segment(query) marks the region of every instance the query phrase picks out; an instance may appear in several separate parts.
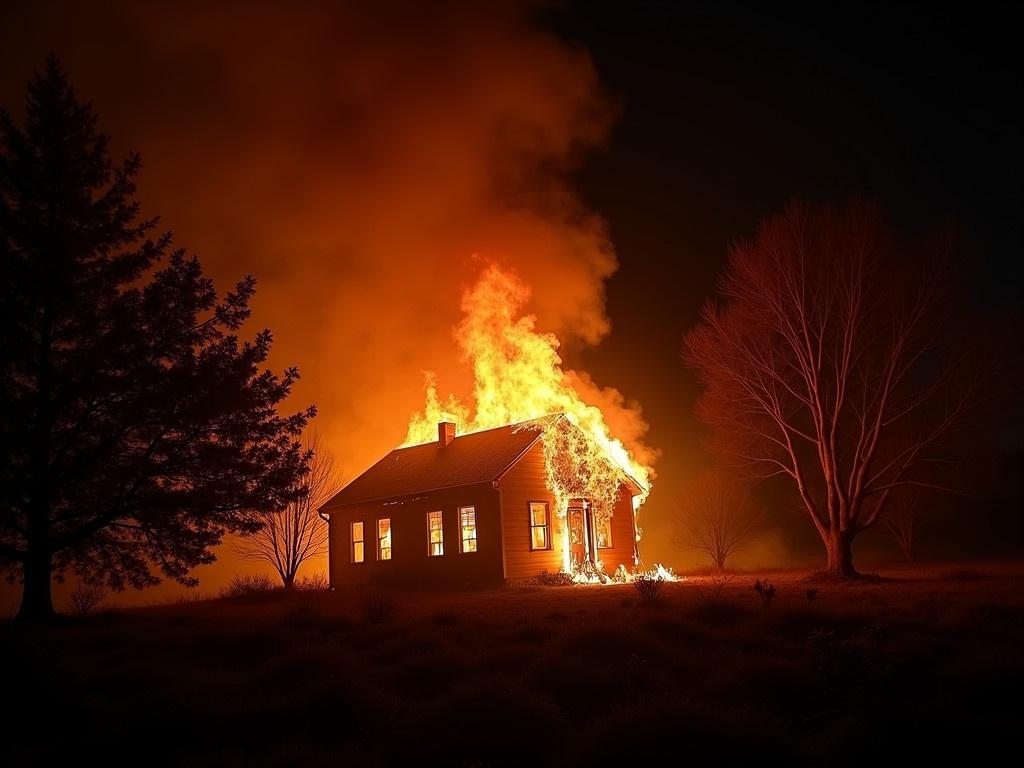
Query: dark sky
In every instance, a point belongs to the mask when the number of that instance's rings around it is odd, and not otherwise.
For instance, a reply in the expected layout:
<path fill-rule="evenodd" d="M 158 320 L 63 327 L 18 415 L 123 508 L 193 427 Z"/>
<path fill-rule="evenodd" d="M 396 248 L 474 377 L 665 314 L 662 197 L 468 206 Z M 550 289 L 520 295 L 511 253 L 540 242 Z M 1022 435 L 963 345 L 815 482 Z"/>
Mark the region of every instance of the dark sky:
<path fill-rule="evenodd" d="M 671 456 L 689 456 L 700 428 L 693 422 L 693 380 L 681 364 L 649 370 L 642 361 L 677 358 L 683 333 L 695 321 L 731 242 L 752 233 L 759 219 L 777 212 L 793 197 L 832 203 L 863 196 L 881 201 L 900 228 L 913 232 L 955 221 L 964 231 L 964 270 L 979 305 L 999 311 L 1022 306 L 1022 124 L 1017 109 L 1022 86 L 1019 52 L 1021 19 L 1020 8 L 866 6 L 810 5 L 800 9 L 721 3 L 706 4 L 632 3 L 572 6 L 554 18 L 561 33 L 584 44 L 593 55 L 603 83 L 622 107 L 608 151 L 591 157 L 579 179 L 587 200 L 609 218 L 621 266 L 607 287 L 613 331 L 602 347 L 587 352 L 585 365 L 600 380 L 612 380 L 643 402 L 651 424 L 650 441 Z M 685 485 L 662 473 L 660 490 L 669 494 Z M 633 355 L 637 365 L 618 365 L 626 355 Z"/>
<path fill-rule="evenodd" d="M 116 152 L 139 148 L 146 163 L 139 189 L 144 206 L 196 252 L 222 288 L 248 271 L 260 279 L 255 319 L 276 331 L 275 365 L 298 363 L 305 376 L 296 397 L 318 401 L 321 427 L 350 477 L 402 439 L 408 414 L 421 403 L 422 369 L 437 370 L 441 388 L 466 395 L 469 378 L 451 338 L 460 292 L 480 269 L 473 252 L 512 265 L 533 288 L 539 326 L 560 335 L 567 363 L 641 404 L 650 429 L 645 442 L 661 451 L 655 491 L 642 511 L 650 559 L 686 560 L 669 542 L 671 507 L 705 460 L 692 412 L 696 386 L 678 356 L 682 335 L 696 320 L 730 244 L 796 197 L 835 203 L 857 196 L 875 198 L 910 232 L 958 221 L 965 235 L 964 272 L 979 307 L 1019 310 L 1021 238 L 1020 10 L 1013 6 L 926 7 L 629 3 L 508 4 L 126 3 L 6 3 L 0 13 L 0 103 L 18 113 L 26 80 L 50 50 L 61 56 L 82 96 L 93 100 Z M 795 514 L 750 562 L 818 556 L 810 524 Z"/>

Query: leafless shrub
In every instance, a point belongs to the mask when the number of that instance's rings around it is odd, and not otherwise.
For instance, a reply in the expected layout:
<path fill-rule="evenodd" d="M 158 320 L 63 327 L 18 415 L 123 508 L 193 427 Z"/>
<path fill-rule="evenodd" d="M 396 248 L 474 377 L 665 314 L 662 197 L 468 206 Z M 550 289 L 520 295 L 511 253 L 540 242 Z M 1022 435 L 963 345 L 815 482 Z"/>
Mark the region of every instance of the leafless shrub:
<path fill-rule="evenodd" d="M 761 598 L 765 607 L 770 607 L 771 604 L 776 594 L 776 589 L 773 585 L 766 581 L 761 581 L 758 577 L 753 585 L 753 589 Z"/>
<path fill-rule="evenodd" d="M 715 568 L 723 570 L 728 559 L 749 542 L 757 532 L 762 513 L 754 503 L 747 483 L 740 478 L 727 476 L 718 472 L 707 472 L 697 477 L 688 488 L 675 520 L 676 540 L 680 545 L 703 551 L 707 554 Z"/>
<path fill-rule="evenodd" d="M 328 591 L 330 588 L 329 580 L 325 572 L 319 572 L 310 576 L 299 578 L 295 583 L 295 589 L 303 591 L 312 591 L 317 592 Z"/>
<path fill-rule="evenodd" d="M 79 616 L 89 615 L 102 602 L 106 595 L 106 591 L 102 586 L 93 584 L 79 583 L 69 595 L 70 612 Z"/>
<path fill-rule="evenodd" d="M 394 617 L 397 607 L 394 597 L 384 592 L 369 592 L 363 595 L 360 607 L 362 615 L 368 622 L 376 624 L 387 622 Z"/>
<path fill-rule="evenodd" d="M 733 575 L 721 573 L 710 576 L 705 582 L 697 586 L 697 593 L 700 599 L 705 602 L 710 602 L 719 600 L 724 589 L 733 579 Z"/>
<path fill-rule="evenodd" d="M 257 532 L 242 540 L 236 548 L 239 555 L 246 559 L 268 563 L 278 572 L 285 590 L 296 588 L 296 574 L 303 563 L 326 552 L 328 535 L 327 523 L 319 516 L 319 508 L 338 488 L 341 478 L 335 467 L 333 457 L 327 450 L 318 432 L 309 429 L 303 434 L 302 445 L 309 458 L 309 470 L 299 483 L 300 496 L 281 509 L 260 510 L 262 526 Z"/>
<path fill-rule="evenodd" d="M 649 604 L 658 601 L 660 598 L 662 588 L 665 582 L 661 576 L 655 576 L 645 573 L 634 574 L 633 585 L 641 599 L 645 603 Z"/>
<path fill-rule="evenodd" d="M 221 590 L 221 597 L 228 598 L 250 597 L 256 595 L 264 595 L 274 592 L 278 587 L 274 579 L 265 574 L 241 574 L 233 577 L 231 581 Z"/>

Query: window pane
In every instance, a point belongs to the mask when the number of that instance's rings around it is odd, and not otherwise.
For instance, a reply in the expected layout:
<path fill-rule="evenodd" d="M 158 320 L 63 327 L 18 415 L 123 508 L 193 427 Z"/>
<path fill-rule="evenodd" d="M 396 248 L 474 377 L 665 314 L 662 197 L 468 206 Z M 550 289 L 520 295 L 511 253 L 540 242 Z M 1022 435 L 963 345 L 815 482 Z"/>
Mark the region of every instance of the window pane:
<path fill-rule="evenodd" d="M 611 525 L 610 516 L 604 515 L 599 515 L 596 521 L 596 536 L 598 548 L 612 548 Z"/>
<path fill-rule="evenodd" d="M 351 558 L 353 563 L 360 563 L 364 562 L 364 527 L 362 521 L 356 521 L 351 524 Z"/>
<path fill-rule="evenodd" d="M 390 518 L 378 519 L 377 527 L 378 529 L 378 559 L 383 560 L 391 560 L 391 533 Z"/>
<path fill-rule="evenodd" d="M 530 502 L 530 509 L 531 537 L 531 549 L 535 550 L 540 549 L 548 549 L 549 545 L 548 522 L 548 506 L 547 502 Z"/>
<path fill-rule="evenodd" d="M 443 555 L 443 516 L 441 511 L 428 512 L 427 518 L 428 526 L 428 556 L 438 556 Z"/>
<path fill-rule="evenodd" d="M 460 535 L 462 544 L 461 548 L 462 552 L 477 552 L 475 509 L 474 507 L 464 507 L 460 509 Z"/>

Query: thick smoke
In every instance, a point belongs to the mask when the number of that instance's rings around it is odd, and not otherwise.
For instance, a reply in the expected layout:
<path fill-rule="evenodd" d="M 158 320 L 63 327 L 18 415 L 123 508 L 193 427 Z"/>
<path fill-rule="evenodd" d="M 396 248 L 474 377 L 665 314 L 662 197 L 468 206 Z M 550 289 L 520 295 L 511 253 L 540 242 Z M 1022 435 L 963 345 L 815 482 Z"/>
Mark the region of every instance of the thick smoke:
<path fill-rule="evenodd" d="M 209 5 L 124 3 L 100 7 L 84 4 L 7 9 L 0 33 L 7 65 L 0 77 L 3 104 L 18 110 L 26 80 L 51 49 L 60 56 L 82 98 L 92 99 L 117 152 L 138 149 L 145 163 L 139 192 L 146 214 L 159 214 L 181 244 L 196 252 L 222 289 L 247 272 L 259 278 L 254 324 L 275 331 L 274 366 L 297 364 L 303 374 L 294 405 L 312 401 L 321 409 L 317 424 L 349 478 L 403 439 L 409 414 L 422 405 L 422 370 L 435 370 L 448 388 L 465 397 L 473 383 L 452 339 L 463 289 L 478 276 L 482 259 L 512 266 L 533 290 L 531 308 L 541 330 L 555 333 L 566 346 L 597 343 L 609 331 L 603 289 L 617 262 L 604 222 L 577 199 L 566 179 L 586 152 L 605 141 L 613 113 L 587 52 L 544 29 L 533 6 L 480 3 L 449 4 L 331 3 Z M 598 399 L 608 396 L 580 373 L 582 387 Z"/>

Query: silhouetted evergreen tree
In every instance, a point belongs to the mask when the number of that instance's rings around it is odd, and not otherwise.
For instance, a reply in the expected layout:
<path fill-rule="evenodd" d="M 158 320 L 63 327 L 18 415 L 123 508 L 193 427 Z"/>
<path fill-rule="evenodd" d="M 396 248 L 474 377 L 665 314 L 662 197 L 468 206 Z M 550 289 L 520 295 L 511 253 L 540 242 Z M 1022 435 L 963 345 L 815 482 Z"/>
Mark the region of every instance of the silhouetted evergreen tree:
<path fill-rule="evenodd" d="M 140 220 L 134 182 L 141 160 L 134 153 L 114 168 L 91 105 L 79 103 L 55 57 L 29 82 L 24 127 L 0 110 L 0 441 L 0 562 L 24 580 L 20 617 L 39 618 L 52 614 L 51 577 L 72 570 L 85 580 L 117 589 L 155 584 L 162 575 L 190 584 L 189 569 L 215 559 L 212 550 L 227 532 L 251 533 L 260 525 L 252 509 L 285 506 L 308 462 L 297 439 L 313 409 L 283 417 L 276 410 L 299 374 L 290 368 L 279 377 L 261 368 L 270 350 L 271 334 L 265 330 L 243 343 L 234 334 L 248 316 L 255 280 L 247 277 L 220 301 L 196 258 L 171 248 L 170 234 L 149 239 L 157 220 Z"/>

